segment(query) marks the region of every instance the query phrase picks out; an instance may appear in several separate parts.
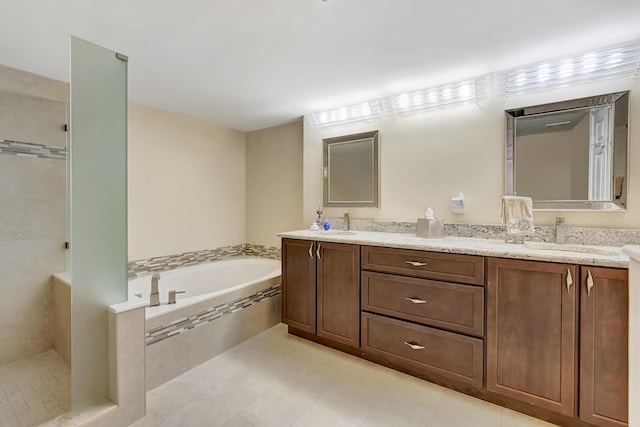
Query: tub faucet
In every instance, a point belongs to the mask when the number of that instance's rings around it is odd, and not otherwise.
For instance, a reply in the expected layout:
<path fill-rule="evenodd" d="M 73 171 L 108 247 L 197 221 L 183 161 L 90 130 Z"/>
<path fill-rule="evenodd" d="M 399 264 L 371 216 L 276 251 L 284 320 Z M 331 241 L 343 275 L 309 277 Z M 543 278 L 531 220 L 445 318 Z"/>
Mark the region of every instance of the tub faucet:
<path fill-rule="evenodd" d="M 160 273 L 156 273 L 152 275 L 151 282 L 151 292 L 149 298 L 149 306 L 158 306 L 160 305 L 159 298 L 158 286 L 158 282 L 160 278 Z"/>
<path fill-rule="evenodd" d="M 555 239 L 555 243 L 560 244 L 565 244 L 566 242 L 566 234 L 567 226 L 565 222 L 565 218 L 563 217 L 556 217 L 556 226 Z"/>
<path fill-rule="evenodd" d="M 344 213 L 343 214 L 343 230 L 345 231 L 349 231 L 350 229 L 350 219 L 349 214 L 350 213 L 346 212 Z"/>

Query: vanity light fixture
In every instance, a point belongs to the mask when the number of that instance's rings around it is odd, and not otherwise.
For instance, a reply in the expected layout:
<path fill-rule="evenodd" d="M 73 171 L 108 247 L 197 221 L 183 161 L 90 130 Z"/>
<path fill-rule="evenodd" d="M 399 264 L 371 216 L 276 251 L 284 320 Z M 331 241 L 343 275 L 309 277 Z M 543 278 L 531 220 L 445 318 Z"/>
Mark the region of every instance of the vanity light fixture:
<path fill-rule="evenodd" d="M 487 78 L 484 76 L 478 78 L 463 80 L 431 88 L 397 94 L 386 97 L 382 100 L 385 113 L 394 117 L 416 113 L 429 110 L 446 108 L 471 103 L 475 103 L 487 98 Z"/>
<path fill-rule="evenodd" d="M 373 120 L 381 116 L 382 112 L 378 99 L 374 99 L 351 105 L 312 113 L 309 116 L 312 127 L 317 128 L 322 128 L 341 125 L 356 122 Z"/>
<path fill-rule="evenodd" d="M 640 40 L 630 42 L 549 61 L 544 61 L 510 69 L 496 73 L 496 87 L 498 95 L 507 98 L 512 96 L 572 85 L 612 78 L 623 77 L 637 77 L 640 72 Z"/>

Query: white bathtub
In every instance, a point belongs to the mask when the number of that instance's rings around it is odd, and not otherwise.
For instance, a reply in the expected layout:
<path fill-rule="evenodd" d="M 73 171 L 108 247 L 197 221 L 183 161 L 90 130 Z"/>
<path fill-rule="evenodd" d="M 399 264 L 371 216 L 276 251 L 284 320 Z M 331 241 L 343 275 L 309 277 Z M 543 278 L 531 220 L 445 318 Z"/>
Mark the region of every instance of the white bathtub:
<path fill-rule="evenodd" d="M 279 260 L 252 257 L 248 258 L 244 257 L 211 262 L 159 273 L 160 277 L 158 284 L 161 306 L 147 307 L 146 312 L 146 319 L 153 318 L 175 310 L 226 294 L 233 293 L 238 290 L 249 287 L 257 283 L 281 276 L 281 265 Z M 138 278 L 128 281 L 128 289 L 129 299 L 136 295 L 148 302 L 151 289 L 151 275 Z M 167 304 L 169 290 L 186 291 L 182 294 L 176 294 L 176 304 Z"/>
<path fill-rule="evenodd" d="M 241 257 L 187 267 L 160 273 L 159 288 L 161 306 L 146 308 L 145 337 L 146 349 L 145 353 L 146 387 L 150 390 L 249 338 L 280 322 L 280 299 L 281 265 L 279 260 L 253 257 Z M 129 281 L 129 295 L 141 294 L 148 302 L 151 286 L 151 275 Z M 185 290 L 185 294 L 177 294 L 176 304 L 167 304 L 169 290 Z"/>

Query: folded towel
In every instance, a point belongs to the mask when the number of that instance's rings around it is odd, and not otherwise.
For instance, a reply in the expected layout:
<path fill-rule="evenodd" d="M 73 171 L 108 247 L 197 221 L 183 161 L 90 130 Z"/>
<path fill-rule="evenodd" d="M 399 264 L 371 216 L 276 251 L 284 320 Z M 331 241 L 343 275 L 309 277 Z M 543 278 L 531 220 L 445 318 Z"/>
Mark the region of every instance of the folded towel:
<path fill-rule="evenodd" d="M 529 197 L 511 196 L 502 196 L 502 207 L 501 216 L 504 222 L 507 226 L 507 234 L 517 234 L 522 235 L 535 233 L 533 220 L 532 203 L 532 199 Z"/>

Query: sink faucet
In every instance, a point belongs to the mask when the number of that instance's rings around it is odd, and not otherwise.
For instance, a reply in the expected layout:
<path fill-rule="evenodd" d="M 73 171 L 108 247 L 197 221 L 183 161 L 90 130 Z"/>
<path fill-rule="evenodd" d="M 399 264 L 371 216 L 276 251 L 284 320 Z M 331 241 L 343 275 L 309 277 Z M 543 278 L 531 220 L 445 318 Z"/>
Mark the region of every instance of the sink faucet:
<path fill-rule="evenodd" d="M 343 230 L 345 231 L 349 231 L 350 229 L 350 219 L 349 214 L 350 213 L 346 212 L 344 213 L 343 214 Z"/>
<path fill-rule="evenodd" d="M 154 273 L 151 279 L 151 292 L 149 298 L 149 306 L 158 306 L 160 305 L 159 298 L 158 286 L 158 282 L 160 278 L 160 274 L 158 273 Z"/>
<path fill-rule="evenodd" d="M 555 243 L 562 244 L 566 243 L 566 234 L 567 226 L 565 222 L 565 218 L 563 217 L 556 217 L 556 224 Z"/>

